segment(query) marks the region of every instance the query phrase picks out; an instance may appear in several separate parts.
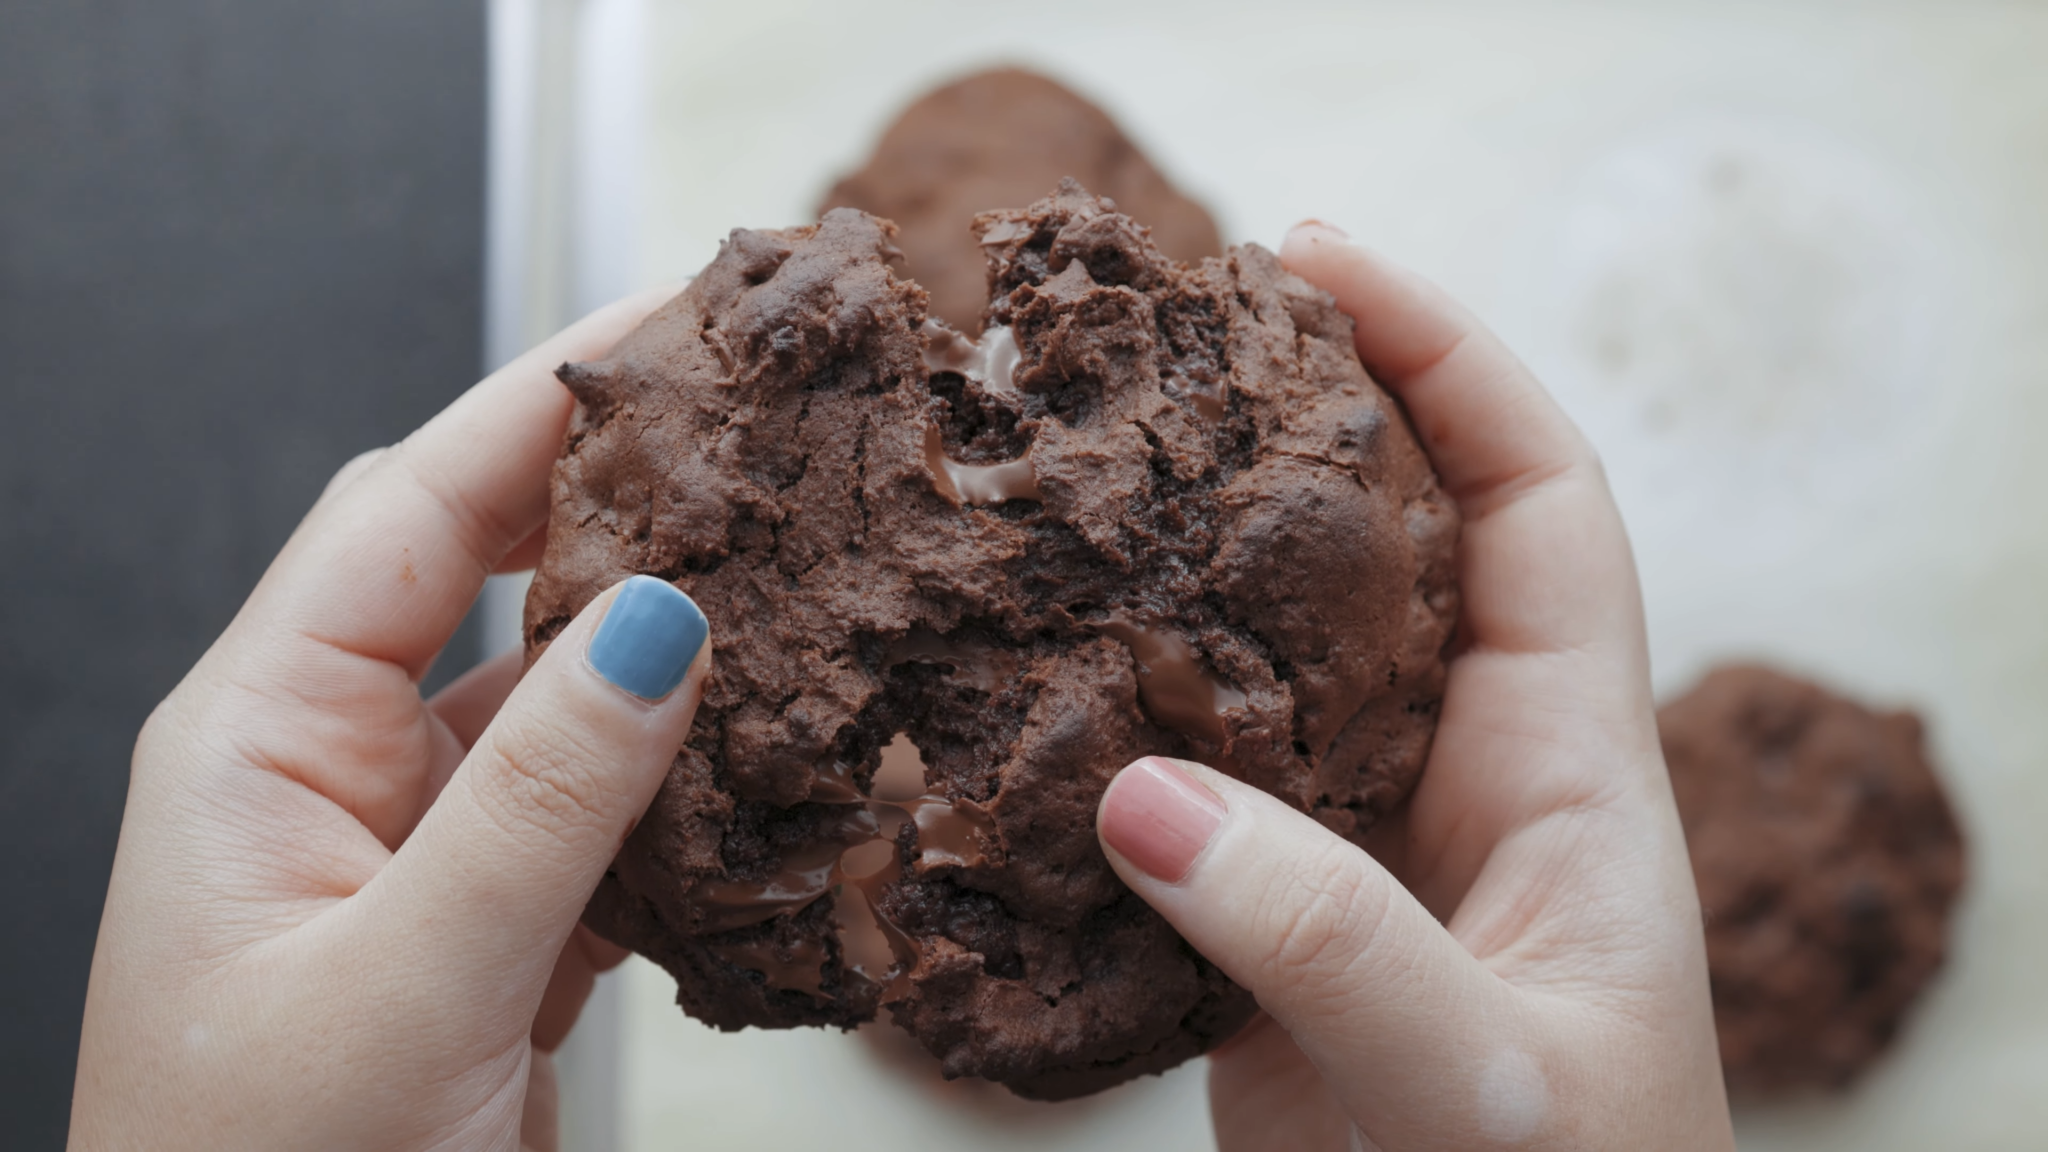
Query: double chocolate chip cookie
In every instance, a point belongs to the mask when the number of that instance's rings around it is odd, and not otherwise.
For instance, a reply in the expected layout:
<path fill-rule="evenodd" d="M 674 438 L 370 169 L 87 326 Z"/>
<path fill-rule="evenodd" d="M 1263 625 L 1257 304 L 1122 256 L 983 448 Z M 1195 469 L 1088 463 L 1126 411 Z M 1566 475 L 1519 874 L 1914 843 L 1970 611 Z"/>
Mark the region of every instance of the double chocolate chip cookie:
<path fill-rule="evenodd" d="M 1714 1007 L 1725 1074 L 1731 1089 L 1754 1092 L 1844 1085 L 1886 1048 L 1913 1002 L 1943 963 L 1950 912 L 1965 876 L 1960 827 L 1924 750 L 1921 722 L 1909 712 L 1875 713 L 1817 686 L 1758 666 L 1717 669 L 1691 692 L 1661 709 L 1658 722 L 1703 907 Z"/>
<path fill-rule="evenodd" d="M 956 1075 L 979 1075 L 1041 1099 L 1077 1096 L 1181 1063 L 1231 1036 L 1254 1003 L 1119 882 L 1097 846 L 1092 817 L 1112 775 L 1143 754 L 1187 757 L 1219 766 L 1355 838 L 1411 791 L 1434 733 L 1457 598 L 1451 563 L 1459 522 L 1398 407 L 1360 367 L 1348 317 L 1257 246 L 1185 267 L 1162 256 L 1144 229 L 1070 182 L 1032 208 L 978 217 L 992 300 L 979 341 L 930 319 L 926 292 L 904 275 L 891 224 L 848 208 L 787 231 L 734 231 L 710 266 L 601 361 L 559 370 L 579 403 L 553 482 L 547 549 L 526 606 L 526 645 L 538 653 L 597 592 L 632 573 L 656 574 L 689 592 L 713 621 L 716 663 L 693 733 L 587 910 L 592 928 L 666 966 L 689 1014 L 722 1028 L 860 1024 L 884 1009 Z M 885 746 L 912 769 L 879 777 Z"/>

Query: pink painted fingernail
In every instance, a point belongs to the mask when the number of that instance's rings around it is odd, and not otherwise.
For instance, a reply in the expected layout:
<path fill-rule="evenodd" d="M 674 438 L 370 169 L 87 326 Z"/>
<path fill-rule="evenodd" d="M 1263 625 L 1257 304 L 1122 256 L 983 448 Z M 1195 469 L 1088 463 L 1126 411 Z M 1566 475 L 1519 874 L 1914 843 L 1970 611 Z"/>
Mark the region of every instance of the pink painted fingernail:
<path fill-rule="evenodd" d="M 1106 843 L 1150 876 L 1172 884 L 1183 879 L 1224 818 L 1227 810 L 1222 800 L 1179 767 L 1160 757 L 1145 757 L 1128 766 L 1113 781 L 1104 800 L 1099 819 L 1099 831 Z"/>

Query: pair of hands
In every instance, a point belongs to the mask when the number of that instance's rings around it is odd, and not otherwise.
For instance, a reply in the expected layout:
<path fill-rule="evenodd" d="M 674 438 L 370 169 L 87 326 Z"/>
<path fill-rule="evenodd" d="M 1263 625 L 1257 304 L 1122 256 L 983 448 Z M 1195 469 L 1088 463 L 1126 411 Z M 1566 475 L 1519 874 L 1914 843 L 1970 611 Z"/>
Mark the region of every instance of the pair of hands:
<path fill-rule="evenodd" d="M 531 566 L 538 556 L 549 472 L 573 405 L 550 368 L 599 356 L 665 296 L 654 292 L 606 308 L 493 375 L 397 447 L 353 462 L 334 479 L 229 629 L 144 726 L 91 979 L 72 1116 L 73 1147 L 555 1147 L 550 1062 L 599 972 L 624 956 L 576 924 L 585 900 L 660 781 L 692 720 L 711 656 L 700 651 L 676 690 L 650 702 L 611 682 L 588 653 L 616 589 L 586 607 L 522 680 L 516 654 L 485 664 L 427 701 L 415 686 L 491 573 Z M 1731 1144 L 1712 1028 L 1696 899 L 1656 737 L 1639 598 L 1623 527 L 1589 446 L 1511 354 L 1438 291 L 1313 223 L 1290 232 L 1281 258 L 1358 319 L 1358 351 L 1379 380 L 1402 398 L 1466 525 L 1459 559 L 1469 645 L 1455 662 L 1429 768 L 1411 804 L 1368 856 L 1272 798 L 1199 766 L 1145 760 L 1124 771 L 1105 796 L 1098 826 L 1118 872 L 1204 953 L 1256 994 L 1267 1014 L 1211 1058 L 1211 1102 L 1221 1149 L 1728 1148 Z"/>

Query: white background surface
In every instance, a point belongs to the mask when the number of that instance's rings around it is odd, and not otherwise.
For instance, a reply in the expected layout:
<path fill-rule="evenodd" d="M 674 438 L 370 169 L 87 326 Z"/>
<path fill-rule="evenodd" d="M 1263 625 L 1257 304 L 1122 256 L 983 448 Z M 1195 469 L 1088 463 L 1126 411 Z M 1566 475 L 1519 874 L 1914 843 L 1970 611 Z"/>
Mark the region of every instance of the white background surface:
<path fill-rule="evenodd" d="M 1175 180 L 1213 208 L 1228 240 L 1272 242 L 1304 215 L 1330 220 L 1449 286 L 1519 348 L 1599 444 L 1629 523 L 1646 589 L 1657 685 L 1668 696 L 1719 659 L 1762 656 L 1883 702 L 1922 708 L 1974 839 L 1973 874 L 1948 975 L 1921 1008 L 1894 1055 L 1845 1098 L 1739 1111 L 1745 1149 L 2011 1149 L 2048 1143 L 2048 772 L 2048 148 L 2048 5 L 1978 2 L 1866 5 L 1822 3 L 1210 4 L 685 3 L 650 0 L 625 7 L 643 89 L 623 106 L 634 131 L 605 151 L 620 186 L 586 191 L 580 228 L 606 280 L 650 283 L 694 272 L 729 228 L 802 222 L 833 176 L 854 165 L 897 107 L 936 81 L 993 62 L 1035 65 L 1104 104 Z M 631 1149 L 796 1147 L 1197 1148 L 1209 1146 L 1198 1065 L 1078 1107 L 1033 1108 L 969 1090 L 937 1096 L 836 1033 L 714 1034 L 680 1015 L 665 975 L 637 960 L 623 972 L 623 1146 Z"/>

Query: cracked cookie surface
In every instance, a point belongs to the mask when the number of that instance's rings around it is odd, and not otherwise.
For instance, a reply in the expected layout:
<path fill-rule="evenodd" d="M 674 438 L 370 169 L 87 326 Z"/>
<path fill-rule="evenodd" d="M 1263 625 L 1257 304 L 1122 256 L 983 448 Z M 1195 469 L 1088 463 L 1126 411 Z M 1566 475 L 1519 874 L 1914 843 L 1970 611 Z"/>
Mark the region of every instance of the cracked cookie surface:
<path fill-rule="evenodd" d="M 1093 812 L 1111 776 L 1146 753 L 1219 765 L 1354 838 L 1405 798 L 1420 772 L 1435 726 L 1456 599 L 1452 559 L 1459 523 L 1401 412 L 1358 363 L 1350 318 L 1256 246 L 1184 267 L 1161 256 L 1144 230 L 1071 183 L 1032 207 L 978 218 L 994 296 L 978 343 L 928 321 L 926 293 L 902 274 L 889 223 L 843 208 L 811 227 L 734 232 L 705 272 L 600 361 L 561 369 L 580 404 L 554 477 L 547 549 L 526 605 L 526 644 L 536 654 L 598 591 L 635 572 L 672 579 L 714 622 L 715 667 L 691 737 L 591 903 L 587 923 L 673 972 L 686 1011 L 720 1028 L 855 1025 L 885 1010 L 957 1075 L 985 1076 L 1035 1098 L 1079 1096 L 1198 1056 L 1236 1032 L 1254 1004 L 1117 880 L 1095 842 Z M 877 781 L 884 747 L 920 755 L 923 780 Z"/>

